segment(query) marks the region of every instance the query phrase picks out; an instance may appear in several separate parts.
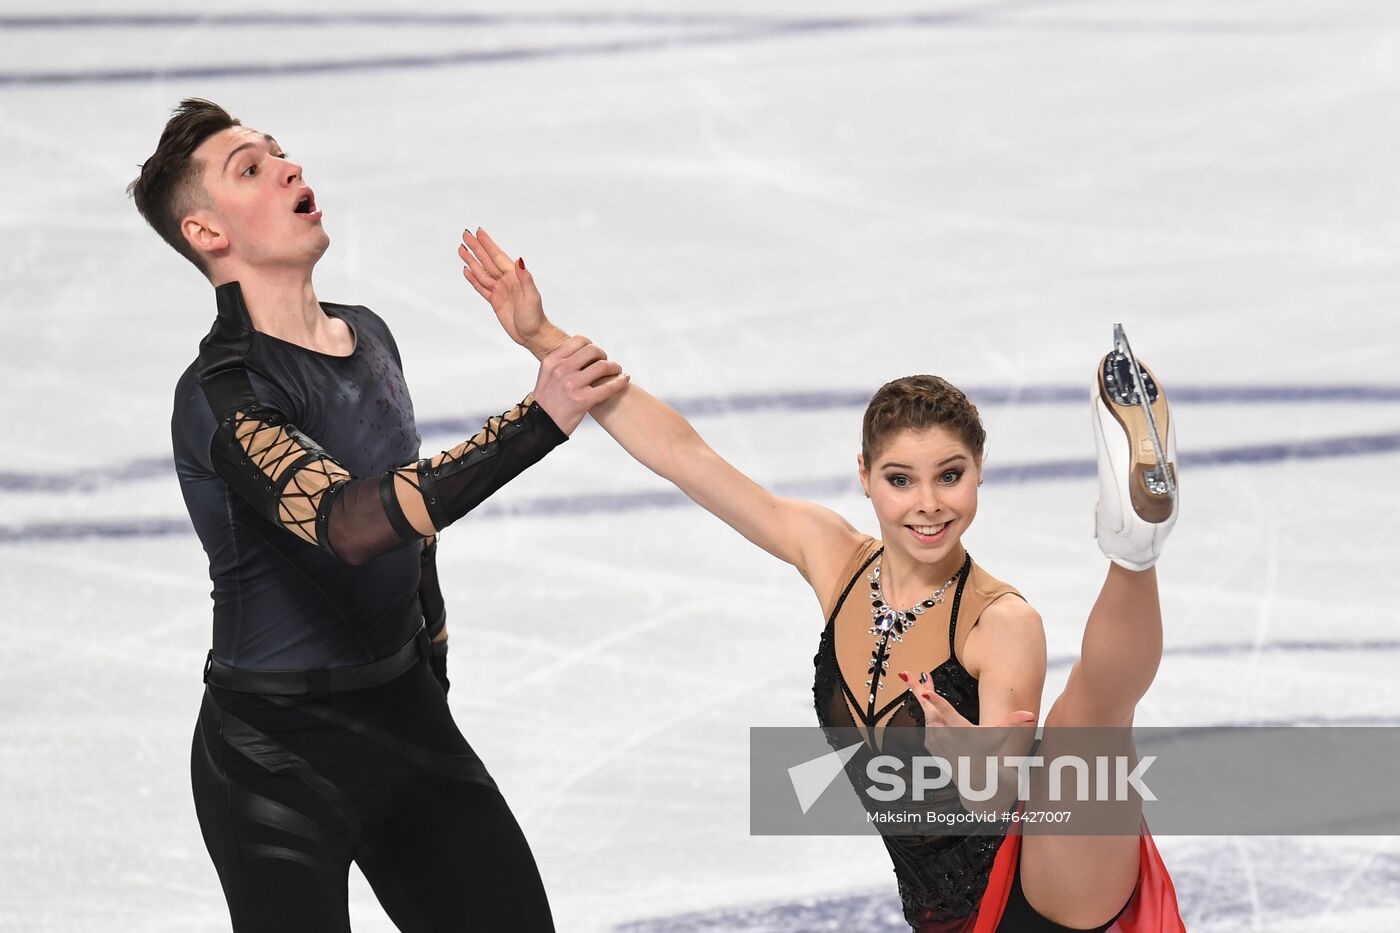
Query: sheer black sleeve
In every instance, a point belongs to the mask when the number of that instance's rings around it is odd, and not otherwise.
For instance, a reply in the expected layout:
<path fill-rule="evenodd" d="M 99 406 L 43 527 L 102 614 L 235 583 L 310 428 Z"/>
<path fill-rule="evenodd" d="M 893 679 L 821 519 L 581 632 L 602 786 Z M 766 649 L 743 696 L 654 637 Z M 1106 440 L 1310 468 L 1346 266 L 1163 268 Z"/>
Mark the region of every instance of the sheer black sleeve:
<path fill-rule="evenodd" d="M 271 520 L 309 543 L 326 549 L 355 565 L 411 541 L 428 537 L 460 518 L 567 438 L 529 395 L 520 404 L 501 415 L 490 418 L 480 432 L 450 450 L 373 477 L 356 478 L 313 441 L 290 424 L 280 412 L 254 403 L 233 409 L 221 417 L 210 450 L 215 469 L 232 487 Z"/>
<path fill-rule="evenodd" d="M 361 564 L 379 554 L 432 535 L 473 508 L 568 438 L 530 396 L 504 414 L 490 418 L 479 432 L 450 450 L 376 475 L 357 478 L 290 422 L 285 413 L 255 391 L 246 363 L 253 332 L 238 283 L 228 283 L 216 289 L 219 313 L 212 330 L 201 343 L 196 375 L 217 424 L 210 444 L 210 459 L 216 473 L 269 520 L 309 543 L 331 552 L 350 564 Z"/>
<path fill-rule="evenodd" d="M 444 629 L 447 619 L 445 603 L 441 590 L 436 564 L 437 537 L 425 539 L 420 559 L 420 579 L 418 592 L 419 604 L 423 615 L 425 627 L 430 638 L 436 638 Z"/>

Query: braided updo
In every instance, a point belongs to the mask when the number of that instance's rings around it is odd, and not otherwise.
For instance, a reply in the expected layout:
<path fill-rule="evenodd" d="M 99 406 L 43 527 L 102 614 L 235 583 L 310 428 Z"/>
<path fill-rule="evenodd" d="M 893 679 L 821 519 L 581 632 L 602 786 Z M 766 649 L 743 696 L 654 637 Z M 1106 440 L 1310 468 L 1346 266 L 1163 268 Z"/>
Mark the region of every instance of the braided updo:
<path fill-rule="evenodd" d="M 980 460 L 985 442 L 985 433 L 977 408 L 962 391 L 941 377 L 930 375 L 914 375 L 891 381 L 880 388 L 873 396 L 864 415 L 862 433 L 862 453 L 867 469 L 873 468 L 875 455 L 892 436 L 905 429 L 921 430 L 936 426 L 948 429 L 967 445 L 974 456 Z"/>

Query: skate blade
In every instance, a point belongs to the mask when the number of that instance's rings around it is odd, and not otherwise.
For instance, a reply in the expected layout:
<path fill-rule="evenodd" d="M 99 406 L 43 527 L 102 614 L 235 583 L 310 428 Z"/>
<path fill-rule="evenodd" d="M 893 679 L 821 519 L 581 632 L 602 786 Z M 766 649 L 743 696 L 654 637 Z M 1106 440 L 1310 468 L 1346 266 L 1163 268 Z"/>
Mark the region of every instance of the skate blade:
<path fill-rule="evenodd" d="M 1114 350 L 1102 359 L 1098 374 L 1099 394 L 1108 409 L 1127 434 L 1131 459 L 1129 489 L 1131 502 L 1136 513 L 1146 522 L 1155 524 L 1167 521 L 1172 515 L 1176 498 L 1175 466 L 1167 461 L 1167 441 L 1170 416 L 1166 399 L 1150 369 L 1135 358 L 1121 325 L 1114 325 Z"/>

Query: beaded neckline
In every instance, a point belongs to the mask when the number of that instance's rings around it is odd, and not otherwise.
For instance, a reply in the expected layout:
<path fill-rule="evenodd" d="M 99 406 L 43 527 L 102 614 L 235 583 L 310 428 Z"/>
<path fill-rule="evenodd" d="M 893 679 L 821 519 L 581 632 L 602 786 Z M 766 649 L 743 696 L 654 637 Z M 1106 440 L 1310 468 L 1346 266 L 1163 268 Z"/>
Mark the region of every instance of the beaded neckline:
<path fill-rule="evenodd" d="M 869 633 L 877 638 L 872 653 L 866 686 L 870 688 L 869 701 L 873 703 L 877 694 L 884 686 L 883 676 L 888 673 L 890 640 L 902 644 L 902 636 L 913 627 L 916 621 L 925 611 L 943 603 L 945 592 L 957 582 L 962 573 L 962 567 L 941 586 L 928 596 L 907 610 L 897 610 L 887 603 L 881 588 L 881 566 L 883 551 L 876 556 L 874 567 L 867 576 L 870 588 L 872 623 Z"/>
<path fill-rule="evenodd" d="M 972 565 L 972 557 L 967 553 L 957 573 L 935 592 L 908 611 L 895 610 L 887 605 L 880 590 L 878 561 L 883 556 L 883 547 L 872 560 L 877 564 L 866 577 L 871 586 L 872 616 L 874 621 L 868 633 L 876 637 L 868 668 L 866 721 L 872 723 L 878 720 L 876 698 L 883 686 L 883 678 L 888 672 L 891 642 L 901 642 L 916 620 L 926 610 L 941 603 L 945 592 L 956 583 L 957 590 L 953 600 L 953 619 L 956 619 L 958 604 Z M 952 657 L 952 637 L 954 621 L 950 620 L 950 660 Z M 885 709 L 901 701 L 896 697 Z"/>

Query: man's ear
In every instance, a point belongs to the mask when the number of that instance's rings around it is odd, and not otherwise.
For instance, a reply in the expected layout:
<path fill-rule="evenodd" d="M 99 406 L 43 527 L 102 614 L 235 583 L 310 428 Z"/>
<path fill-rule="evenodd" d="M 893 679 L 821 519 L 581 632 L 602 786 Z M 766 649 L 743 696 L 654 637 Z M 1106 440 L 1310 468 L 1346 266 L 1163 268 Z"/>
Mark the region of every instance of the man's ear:
<path fill-rule="evenodd" d="M 221 230 L 223 224 L 208 210 L 197 210 L 185 216 L 181 223 L 181 231 L 188 243 L 198 252 L 208 255 L 221 253 L 229 247 L 229 240 Z"/>

